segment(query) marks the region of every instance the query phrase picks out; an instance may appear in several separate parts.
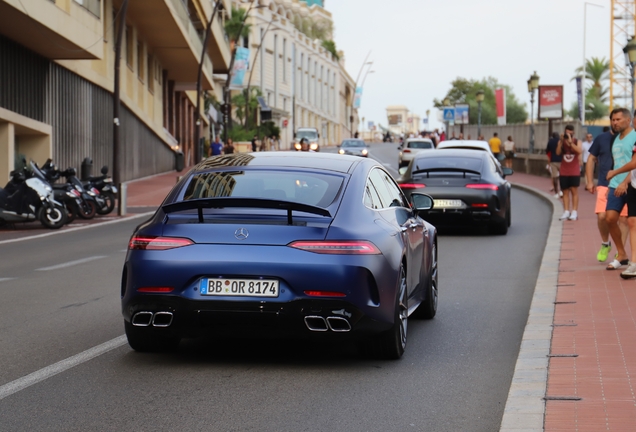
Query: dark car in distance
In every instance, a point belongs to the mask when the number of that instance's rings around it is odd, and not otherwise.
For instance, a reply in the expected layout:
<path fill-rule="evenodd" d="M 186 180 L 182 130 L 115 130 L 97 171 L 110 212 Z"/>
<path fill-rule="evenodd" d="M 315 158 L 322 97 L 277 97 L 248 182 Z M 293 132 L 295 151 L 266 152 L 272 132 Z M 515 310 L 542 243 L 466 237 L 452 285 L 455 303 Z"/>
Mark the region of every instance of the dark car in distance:
<path fill-rule="evenodd" d="M 374 160 L 333 154 L 304 152 L 265 152 L 210 157 L 194 167 L 179 181 L 153 216 L 135 229 L 130 241 L 122 275 L 121 298 L 125 330 L 130 346 L 137 351 L 152 351 L 176 347 L 182 338 L 202 336 L 296 336 L 340 339 L 350 337 L 360 341 L 365 351 L 383 358 L 400 358 L 405 349 L 409 316 L 432 319 L 438 309 L 437 230 L 418 216 L 417 212 L 432 208 L 432 198 L 424 194 L 410 194 L 411 203 L 384 168 Z"/>
<path fill-rule="evenodd" d="M 367 157 L 369 152 L 369 148 L 367 144 L 361 139 L 357 139 L 347 139 L 342 142 L 339 147 L 338 153 L 342 155 L 349 155 Z"/>
<path fill-rule="evenodd" d="M 402 176 L 398 183 L 407 196 L 413 193 L 425 193 L 433 197 L 434 205 L 432 209 L 419 213 L 428 221 L 437 226 L 450 225 L 487 225 L 490 231 L 496 234 L 505 235 L 511 224 L 511 186 L 505 177 L 514 173 L 511 169 L 501 167 L 488 152 L 463 149 L 449 149 L 439 151 L 423 152 L 417 155 L 407 169 L 402 169 Z"/>

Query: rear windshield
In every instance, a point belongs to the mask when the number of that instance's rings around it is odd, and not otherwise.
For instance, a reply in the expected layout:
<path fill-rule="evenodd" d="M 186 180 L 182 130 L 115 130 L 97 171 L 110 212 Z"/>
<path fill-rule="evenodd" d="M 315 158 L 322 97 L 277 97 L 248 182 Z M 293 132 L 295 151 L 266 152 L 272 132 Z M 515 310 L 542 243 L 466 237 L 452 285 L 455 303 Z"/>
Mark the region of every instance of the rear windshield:
<path fill-rule="evenodd" d="M 345 141 L 342 143 L 342 147 L 364 147 L 365 145 L 366 144 L 362 141 L 356 141 L 352 140 L 350 141 Z"/>
<path fill-rule="evenodd" d="M 407 146 L 408 148 L 425 149 L 432 149 L 433 147 L 433 143 L 428 141 L 410 141 L 412 142 L 408 142 Z"/>
<path fill-rule="evenodd" d="M 482 162 L 482 158 L 458 157 L 443 157 L 438 157 L 421 158 L 415 161 L 414 171 L 443 168 L 459 169 L 463 169 L 481 172 Z"/>
<path fill-rule="evenodd" d="M 343 182 L 343 177 L 333 175 L 299 171 L 245 170 L 247 171 L 226 171 L 208 172 L 196 174 L 190 179 L 183 197 L 184 201 L 195 199 L 231 197 L 259 198 L 294 202 L 326 208 L 334 201 Z"/>

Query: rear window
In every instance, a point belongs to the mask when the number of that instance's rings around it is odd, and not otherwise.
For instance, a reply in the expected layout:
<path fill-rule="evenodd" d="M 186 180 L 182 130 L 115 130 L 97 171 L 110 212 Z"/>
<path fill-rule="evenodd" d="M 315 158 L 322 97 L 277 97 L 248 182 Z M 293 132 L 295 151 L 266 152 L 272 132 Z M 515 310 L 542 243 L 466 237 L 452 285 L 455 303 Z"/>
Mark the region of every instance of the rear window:
<path fill-rule="evenodd" d="M 408 142 L 407 146 L 408 148 L 423 149 L 432 149 L 433 147 L 433 143 L 428 141 L 410 141 L 412 142 Z"/>
<path fill-rule="evenodd" d="M 482 158 L 458 157 L 430 157 L 428 158 L 422 158 L 415 161 L 414 171 L 443 168 L 458 169 L 463 169 L 481 172 L 482 164 Z"/>
<path fill-rule="evenodd" d="M 343 176 L 296 171 L 246 170 L 247 171 L 223 171 L 199 173 L 192 176 L 183 196 L 184 201 L 195 199 L 235 197 L 258 198 L 287 201 L 327 208 L 334 200 L 343 182 Z"/>

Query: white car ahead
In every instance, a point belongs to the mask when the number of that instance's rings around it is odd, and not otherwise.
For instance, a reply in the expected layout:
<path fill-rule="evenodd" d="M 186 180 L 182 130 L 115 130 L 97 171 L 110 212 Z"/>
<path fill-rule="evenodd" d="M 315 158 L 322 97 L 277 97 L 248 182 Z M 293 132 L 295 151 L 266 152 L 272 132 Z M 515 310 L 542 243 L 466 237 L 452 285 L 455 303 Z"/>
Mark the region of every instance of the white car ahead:
<path fill-rule="evenodd" d="M 479 140 L 446 140 L 448 141 L 443 141 L 438 144 L 437 149 L 445 149 L 449 148 L 458 149 L 468 149 L 475 150 L 484 151 L 488 152 L 499 166 L 501 166 L 500 162 L 494 155 L 492 151 L 488 142 Z"/>
<path fill-rule="evenodd" d="M 427 138 L 408 138 L 403 145 L 399 147 L 400 151 L 398 157 L 398 167 L 407 166 L 416 154 L 422 151 L 431 150 L 436 149 L 433 141 Z"/>

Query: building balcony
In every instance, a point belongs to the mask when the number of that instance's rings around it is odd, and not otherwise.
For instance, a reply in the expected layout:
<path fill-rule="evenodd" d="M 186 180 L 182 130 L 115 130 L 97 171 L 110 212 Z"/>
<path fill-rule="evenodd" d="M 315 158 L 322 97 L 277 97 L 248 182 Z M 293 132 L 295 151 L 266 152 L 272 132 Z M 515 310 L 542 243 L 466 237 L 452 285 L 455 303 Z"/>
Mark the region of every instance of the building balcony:
<path fill-rule="evenodd" d="M 51 60 L 73 59 L 100 59 L 103 55 L 102 33 L 103 27 L 100 17 L 95 15 L 73 1 L 69 2 L 57 2 L 50 0 L 34 0 L 30 1 L 18 0 L 0 0 L 0 34 Z"/>
<path fill-rule="evenodd" d="M 174 80 L 178 89 L 183 90 L 194 90 L 196 86 L 198 67 L 203 47 L 202 38 L 193 25 L 186 7 L 182 0 L 137 0 L 129 2 L 127 17 L 134 25 L 159 59 L 164 69 L 168 71 L 169 79 Z M 215 51 L 208 50 L 204 58 L 202 87 L 205 91 L 213 88 L 213 73 L 223 65 L 209 55 Z M 208 45 L 227 45 L 224 38 L 219 40 L 214 38 L 214 29 Z M 220 28 L 220 23 L 215 24 Z M 222 47 L 217 50 L 222 51 Z"/>

